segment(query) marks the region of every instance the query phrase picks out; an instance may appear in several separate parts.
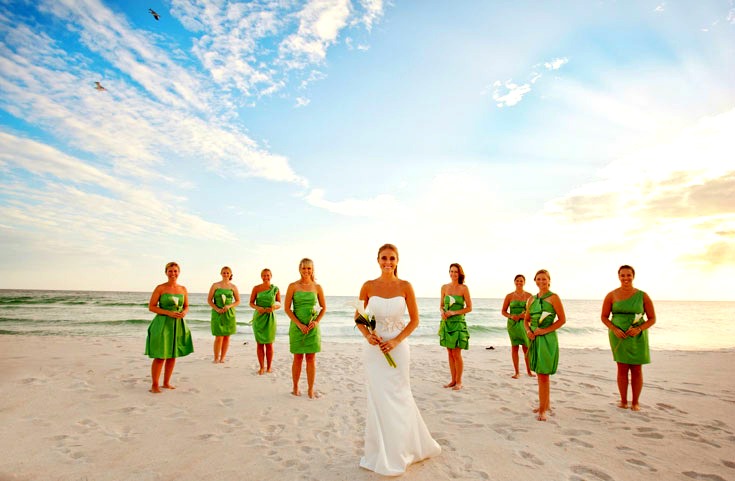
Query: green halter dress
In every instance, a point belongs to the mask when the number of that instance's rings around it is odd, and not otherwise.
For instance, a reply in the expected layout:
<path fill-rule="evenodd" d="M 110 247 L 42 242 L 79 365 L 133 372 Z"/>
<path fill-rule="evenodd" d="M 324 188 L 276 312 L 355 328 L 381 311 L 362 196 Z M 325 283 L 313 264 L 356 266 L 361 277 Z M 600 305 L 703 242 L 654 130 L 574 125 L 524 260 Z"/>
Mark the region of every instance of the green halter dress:
<path fill-rule="evenodd" d="M 507 320 L 507 329 L 512 346 L 521 345 L 528 347 L 530 342 L 526 334 L 524 323 L 522 319 L 517 321 L 509 318 Z M 509 306 L 509 313 L 513 315 L 519 315 L 525 313 L 526 307 L 526 301 L 518 300 L 511 300 Z"/>
<path fill-rule="evenodd" d="M 149 325 L 146 342 L 145 354 L 151 358 L 166 359 L 186 356 L 194 351 L 191 333 L 184 319 L 178 319 L 161 314 L 157 314 Z M 171 294 L 165 293 L 160 296 L 158 306 L 162 309 L 173 312 L 180 311 L 184 303 L 184 294 Z"/>
<path fill-rule="evenodd" d="M 252 325 L 255 339 L 258 344 L 270 344 L 274 342 L 276 334 L 276 317 L 275 312 L 265 313 L 261 314 L 256 310 L 253 315 Z M 267 308 L 273 306 L 279 290 L 277 286 L 271 285 L 269 289 L 261 291 L 256 294 L 255 303 L 257 306 Z"/>
<path fill-rule="evenodd" d="M 635 336 L 630 336 L 624 339 L 620 339 L 615 336 L 612 330 L 609 330 L 609 338 L 614 360 L 619 363 L 638 365 L 646 364 L 650 363 L 650 357 L 648 337 L 648 330 L 644 330 L 639 334 Z M 642 324 L 644 321 L 642 316 L 644 312 L 644 292 L 639 290 L 629 298 L 613 303 L 612 310 L 612 316 L 611 323 L 623 331 L 627 331 L 633 325 L 638 313 L 640 321 L 636 324 Z"/>
<path fill-rule="evenodd" d="M 469 350 L 469 340 L 470 336 L 467 327 L 464 314 L 449 317 L 441 322 L 438 334 L 440 339 L 440 345 L 447 348 L 460 348 L 465 350 Z M 446 295 L 444 299 L 445 310 L 456 311 L 464 308 L 464 298 L 460 295 L 454 296 Z M 455 301 L 450 305 L 450 299 Z"/>
<path fill-rule="evenodd" d="M 236 313 L 234 307 L 221 314 L 212 309 L 211 314 L 211 333 L 215 336 L 229 336 L 236 333 Z M 234 301 L 234 291 L 231 289 L 217 288 L 214 293 L 213 301 L 216 306 L 220 308 L 227 304 L 232 304 Z"/>
<path fill-rule="evenodd" d="M 321 338 L 319 324 L 308 333 L 305 336 L 292 320 L 289 329 L 290 352 L 294 354 L 304 354 L 321 352 Z M 317 303 L 317 295 L 315 292 L 303 291 L 296 291 L 293 295 L 293 311 L 298 320 L 304 325 L 308 325 L 311 320 L 314 316 L 313 310 Z"/>
<path fill-rule="evenodd" d="M 531 370 L 539 374 L 555 374 L 557 370 L 559 358 L 559 354 L 558 339 L 556 331 L 544 335 L 536 336 L 534 340 L 530 341 L 529 352 L 529 362 Z M 529 309 L 531 332 L 539 328 L 546 328 L 552 325 L 556 317 L 556 313 L 551 303 L 545 300 L 555 294 L 550 291 L 541 297 L 535 295 Z M 546 312 L 550 313 L 541 320 L 542 314 Z"/>

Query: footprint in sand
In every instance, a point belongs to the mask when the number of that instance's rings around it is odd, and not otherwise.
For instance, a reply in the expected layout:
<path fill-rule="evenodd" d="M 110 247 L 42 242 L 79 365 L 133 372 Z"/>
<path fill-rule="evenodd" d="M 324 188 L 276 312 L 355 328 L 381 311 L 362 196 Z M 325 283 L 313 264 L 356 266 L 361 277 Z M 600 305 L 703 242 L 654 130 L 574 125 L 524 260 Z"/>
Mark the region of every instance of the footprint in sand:
<path fill-rule="evenodd" d="M 614 478 L 599 469 L 580 465 L 570 467 L 574 475 L 570 476 L 570 481 L 614 481 Z"/>
<path fill-rule="evenodd" d="M 594 445 L 573 437 L 572 437 L 565 441 L 555 442 L 554 444 L 559 447 L 574 446 L 589 448 L 593 448 Z"/>
<path fill-rule="evenodd" d="M 729 467 L 727 468 L 735 469 L 735 462 L 725 460 L 721 460 L 724 466 Z"/>
<path fill-rule="evenodd" d="M 692 479 L 706 481 L 727 481 L 726 479 L 718 475 L 712 474 L 708 474 L 691 471 L 681 473 Z"/>
<path fill-rule="evenodd" d="M 663 411 L 668 412 L 679 414 L 688 414 L 688 413 L 679 409 L 674 406 L 668 404 L 662 403 L 657 403 L 656 406 L 658 409 Z"/>
<path fill-rule="evenodd" d="M 655 432 L 655 428 L 648 428 L 642 427 L 638 429 L 638 433 L 632 434 L 635 436 L 653 439 L 663 439 L 664 437 L 661 433 Z"/>
<path fill-rule="evenodd" d="M 514 459 L 514 462 L 522 466 L 533 468 L 544 465 L 544 462 L 533 454 L 525 451 L 519 451 Z"/>
<path fill-rule="evenodd" d="M 632 458 L 630 459 L 626 459 L 625 462 L 636 467 L 642 468 L 647 470 L 651 472 L 655 472 L 658 470 L 645 462 L 638 459 Z"/>

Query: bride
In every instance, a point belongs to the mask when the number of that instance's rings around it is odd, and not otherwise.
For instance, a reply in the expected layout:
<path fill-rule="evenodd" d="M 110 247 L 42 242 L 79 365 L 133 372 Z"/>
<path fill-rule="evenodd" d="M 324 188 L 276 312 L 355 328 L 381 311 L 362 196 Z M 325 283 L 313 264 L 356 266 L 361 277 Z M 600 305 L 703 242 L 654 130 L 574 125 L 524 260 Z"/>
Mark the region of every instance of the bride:
<path fill-rule="evenodd" d="M 363 284 L 360 294 L 360 299 L 371 315 L 375 316 L 376 326 L 373 332 L 363 325 L 357 325 L 370 345 L 364 348 L 368 410 L 366 420 L 364 455 L 360 461 L 360 466 L 383 475 L 399 475 L 404 473 L 410 464 L 439 454 L 441 449 L 428 430 L 415 403 L 411 390 L 409 377 L 410 351 L 408 344 L 403 342 L 419 324 L 418 308 L 411 283 L 397 278 L 398 250 L 393 244 L 386 244 L 378 250 L 378 263 L 381 269 L 381 277 Z M 385 356 L 389 352 L 398 367 L 391 367 Z M 410 322 L 405 323 L 404 315 L 407 308 Z"/>

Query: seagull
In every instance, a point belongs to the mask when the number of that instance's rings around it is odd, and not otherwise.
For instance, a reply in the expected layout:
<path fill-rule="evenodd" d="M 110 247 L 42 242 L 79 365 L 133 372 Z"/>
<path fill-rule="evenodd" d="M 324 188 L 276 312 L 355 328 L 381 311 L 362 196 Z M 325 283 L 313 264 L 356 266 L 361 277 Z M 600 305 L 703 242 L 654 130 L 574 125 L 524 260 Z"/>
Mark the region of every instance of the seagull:
<path fill-rule="evenodd" d="M 149 11 L 157 21 L 160 19 L 160 15 L 156 12 L 153 9 L 149 8 Z"/>
<path fill-rule="evenodd" d="M 95 89 L 99 91 L 106 91 L 106 88 L 102 86 L 100 82 L 98 81 L 96 81 L 95 84 Z"/>

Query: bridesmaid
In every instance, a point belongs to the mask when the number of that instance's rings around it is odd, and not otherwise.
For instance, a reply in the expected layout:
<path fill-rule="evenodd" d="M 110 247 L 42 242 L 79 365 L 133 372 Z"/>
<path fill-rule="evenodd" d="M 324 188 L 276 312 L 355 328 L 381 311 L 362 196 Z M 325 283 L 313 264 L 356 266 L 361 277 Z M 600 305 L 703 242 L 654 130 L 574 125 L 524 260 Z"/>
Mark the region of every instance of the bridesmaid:
<path fill-rule="evenodd" d="M 276 321 L 275 310 L 279 309 L 281 300 L 279 288 L 271 284 L 272 272 L 266 268 L 261 271 L 262 283 L 253 287 L 249 304 L 254 310 L 252 325 L 257 347 L 257 356 L 259 364 L 259 375 L 272 372 L 273 346 L 276 333 Z"/>
<path fill-rule="evenodd" d="M 226 354 L 229 347 L 230 336 L 236 333 L 236 314 L 235 307 L 240 304 L 240 297 L 237 287 L 231 281 L 233 277 L 232 271 L 229 267 L 225 266 L 220 270 L 222 280 L 213 284 L 209 290 L 207 302 L 212 309 L 211 314 L 211 333 L 215 338 L 213 347 L 214 355 L 214 363 L 224 363 Z"/>
<path fill-rule="evenodd" d="M 533 411 L 538 413 L 537 420 L 546 422 L 546 413 L 550 408 L 550 381 L 549 376 L 556 373 L 559 359 L 558 337 L 555 331 L 565 324 L 566 320 L 563 306 L 560 297 L 549 290 L 550 282 L 550 275 L 547 270 L 542 269 L 536 273 L 534 280 L 539 289 L 538 295 L 528 298 L 524 320 L 524 324 L 530 343 L 529 354 L 531 370 L 537 373 L 539 396 L 539 407 Z"/>
<path fill-rule="evenodd" d="M 460 263 L 451 263 L 449 270 L 451 282 L 442 286 L 440 298 L 441 323 L 439 331 L 440 345 L 447 349 L 451 381 L 443 387 L 455 390 L 462 390 L 463 360 L 461 350 L 469 350 L 469 335 L 464 315 L 472 311 L 472 303 L 468 287 L 464 283 L 465 275 Z"/>
<path fill-rule="evenodd" d="M 635 272 L 632 266 L 624 265 L 618 269 L 618 276 L 620 283 L 620 287 L 608 293 L 603 302 L 601 316 L 601 321 L 609 328 L 609 339 L 614 359 L 617 364 L 617 382 L 620 395 L 619 408 L 628 408 L 628 401 L 627 394 L 629 382 L 629 371 L 632 396 L 632 403 L 630 407 L 634 411 L 640 411 L 639 399 L 643 384 L 642 365 L 650 363 L 650 357 L 648 341 L 648 329 L 655 324 L 656 318 L 653 303 L 646 293 L 633 287 Z"/>
<path fill-rule="evenodd" d="M 530 343 L 526 333 L 523 321 L 527 302 L 532 295 L 524 290 L 525 278 L 522 274 L 515 275 L 514 282 L 516 287 L 515 291 L 506 295 L 503 304 L 501 314 L 507 318 L 507 329 L 510 339 L 512 347 L 512 360 L 515 372 L 512 378 L 517 380 L 520 376 L 519 371 L 519 347 L 522 347 L 527 373 L 531 378 L 535 376 L 530 369 L 528 355 L 528 347 Z"/>
<path fill-rule="evenodd" d="M 292 369 L 293 388 L 292 394 L 296 396 L 302 395 L 298 387 L 304 356 L 306 359 L 308 394 L 309 398 L 320 397 L 314 389 L 314 384 L 316 372 L 316 353 L 321 351 L 321 340 L 319 324 L 326 311 L 326 304 L 321 286 L 315 282 L 313 261 L 304 257 L 299 263 L 300 280 L 292 283 L 288 287 L 284 304 L 284 310 L 291 321 L 289 329 L 290 347 L 290 352 L 294 354 Z"/>
<path fill-rule="evenodd" d="M 176 389 L 170 382 L 175 365 L 176 358 L 186 356 L 194 351 L 191 333 L 184 319 L 189 307 L 187 289 L 177 283 L 180 269 L 177 263 L 169 262 L 165 267 L 165 272 L 168 280 L 154 289 L 149 302 L 149 310 L 156 314 L 148 328 L 145 353 L 153 359 L 151 367 L 152 384 L 150 392 L 155 393 L 160 393 L 159 382 L 161 371 L 164 370 L 164 378 L 163 387 L 167 389 Z"/>

